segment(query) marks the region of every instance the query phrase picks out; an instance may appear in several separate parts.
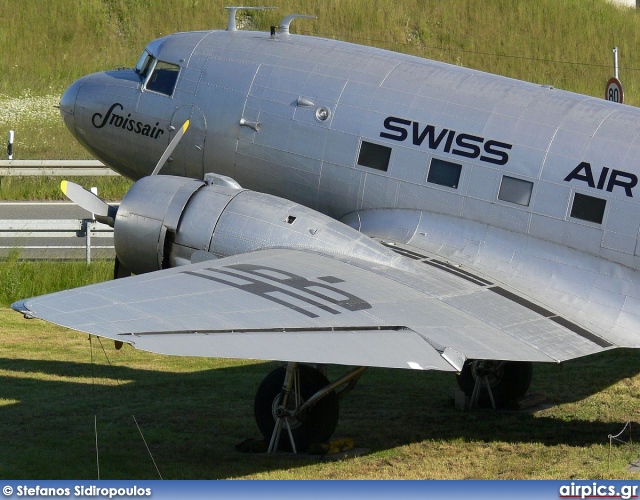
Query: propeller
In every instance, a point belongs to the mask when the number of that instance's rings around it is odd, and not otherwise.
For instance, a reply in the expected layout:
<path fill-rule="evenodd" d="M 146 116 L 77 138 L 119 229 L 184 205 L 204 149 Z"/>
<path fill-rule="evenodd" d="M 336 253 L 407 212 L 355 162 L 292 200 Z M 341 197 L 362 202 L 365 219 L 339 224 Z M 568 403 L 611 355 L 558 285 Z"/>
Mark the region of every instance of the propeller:
<path fill-rule="evenodd" d="M 79 185 L 70 181 L 65 180 L 61 182 L 61 190 L 70 200 L 86 210 L 92 213 L 97 221 L 113 227 L 118 207 L 109 205 L 97 196 Z M 186 120 L 172 139 L 150 175 L 157 175 L 175 149 L 189 127 L 190 121 Z"/>
<path fill-rule="evenodd" d="M 84 209 L 92 213 L 97 221 L 108 225 L 114 227 L 115 218 L 118 207 L 109 205 L 96 195 L 77 184 L 66 180 L 61 181 L 61 190 L 69 199 Z"/>
<path fill-rule="evenodd" d="M 118 207 L 109 205 L 96 195 L 77 184 L 69 181 L 63 180 L 61 183 L 61 190 L 70 200 L 74 202 L 82 208 L 92 213 L 96 221 L 109 225 L 110 227 L 114 227 L 115 219 Z M 122 265 L 116 255 L 114 267 L 114 279 L 130 276 L 131 272 Z"/>
<path fill-rule="evenodd" d="M 114 228 L 115 219 L 118 207 L 109 205 L 96 195 L 77 184 L 69 181 L 65 180 L 61 182 L 61 190 L 70 200 L 94 215 L 95 220 Z M 173 138 L 160 158 L 154 169 L 150 175 L 157 175 L 175 149 L 189 127 L 190 121 L 186 120 Z M 132 273 L 121 263 L 116 254 L 114 270 L 114 279 L 128 276 Z"/>
<path fill-rule="evenodd" d="M 157 175 L 169 157 L 173 152 L 175 148 L 181 139 L 188 128 L 191 121 L 187 120 L 176 134 L 169 144 L 167 148 L 159 160 L 154 169 L 150 175 Z"/>

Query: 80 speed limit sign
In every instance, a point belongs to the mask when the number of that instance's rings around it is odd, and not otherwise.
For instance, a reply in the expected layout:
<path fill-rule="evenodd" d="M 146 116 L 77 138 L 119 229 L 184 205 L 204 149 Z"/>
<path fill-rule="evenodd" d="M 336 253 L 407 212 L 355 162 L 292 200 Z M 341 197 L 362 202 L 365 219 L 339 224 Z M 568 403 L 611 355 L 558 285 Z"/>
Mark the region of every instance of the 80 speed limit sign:
<path fill-rule="evenodd" d="M 608 80 L 606 85 L 605 94 L 605 99 L 614 102 L 619 103 L 623 103 L 623 88 L 621 83 L 618 78 L 613 77 Z"/>

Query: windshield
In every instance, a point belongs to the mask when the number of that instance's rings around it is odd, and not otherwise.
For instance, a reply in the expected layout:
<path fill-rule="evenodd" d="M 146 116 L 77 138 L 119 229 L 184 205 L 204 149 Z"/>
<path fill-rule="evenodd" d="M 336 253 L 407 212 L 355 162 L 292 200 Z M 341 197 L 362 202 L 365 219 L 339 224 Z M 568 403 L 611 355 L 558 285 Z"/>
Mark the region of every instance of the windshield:
<path fill-rule="evenodd" d="M 161 61 L 157 61 L 145 86 L 147 90 L 156 92 L 170 96 L 173 94 L 180 71 L 180 67 L 177 65 Z"/>
<path fill-rule="evenodd" d="M 142 54 L 137 63 L 135 67 L 135 71 L 142 77 L 140 78 L 145 78 L 153 62 L 153 58 L 149 52 L 145 49 Z"/>

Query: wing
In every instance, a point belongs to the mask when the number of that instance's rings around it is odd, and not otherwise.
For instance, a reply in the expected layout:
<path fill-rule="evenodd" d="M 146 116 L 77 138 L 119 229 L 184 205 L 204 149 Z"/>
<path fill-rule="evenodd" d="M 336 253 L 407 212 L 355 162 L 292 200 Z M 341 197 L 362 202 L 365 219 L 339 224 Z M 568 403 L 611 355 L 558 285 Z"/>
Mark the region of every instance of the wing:
<path fill-rule="evenodd" d="M 561 245 L 548 240 L 543 236 L 534 236 L 452 216 L 412 210 L 366 210 L 348 217 L 344 222 L 418 262 L 451 262 L 450 269 L 463 269 L 500 286 L 529 302 L 540 305 L 586 337 L 589 332 L 612 345 L 621 347 L 640 348 L 640 273 L 637 269 L 638 256 L 609 252 L 603 245 L 600 255 L 592 254 L 581 248 Z M 535 230 L 540 234 L 554 225 L 546 226 L 547 221 Z"/>
<path fill-rule="evenodd" d="M 394 267 L 299 250 L 270 249 L 159 271 L 19 301 L 11 306 L 22 313 L 80 331 L 129 343 L 137 348 L 162 354 L 244 358 L 352 365 L 459 371 L 466 358 L 557 362 L 615 347 L 610 342 L 491 282 L 446 267 L 446 263 L 412 261 L 408 258 Z"/>

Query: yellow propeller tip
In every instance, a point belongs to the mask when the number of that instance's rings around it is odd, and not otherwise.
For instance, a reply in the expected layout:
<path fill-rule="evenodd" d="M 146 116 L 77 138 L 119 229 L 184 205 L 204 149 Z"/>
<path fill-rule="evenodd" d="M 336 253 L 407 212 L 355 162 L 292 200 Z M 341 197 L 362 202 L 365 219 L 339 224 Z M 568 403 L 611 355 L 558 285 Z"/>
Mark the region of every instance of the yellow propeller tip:
<path fill-rule="evenodd" d="M 62 180 L 60 186 L 61 190 L 66 196 L 67 192 L 67 182 L 66 180 Z"/>
<path fill-rule="evenodd" d="M 190 120 L 186 120 L 183 126 L 183 134 L 187 130 L 190 124 Z"/>

